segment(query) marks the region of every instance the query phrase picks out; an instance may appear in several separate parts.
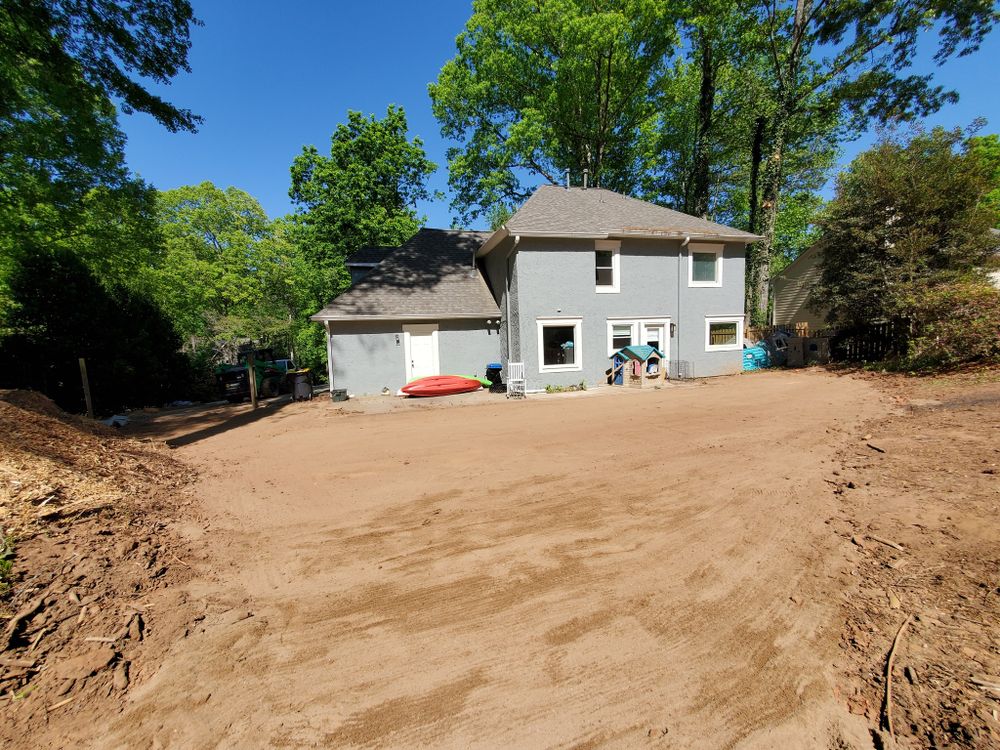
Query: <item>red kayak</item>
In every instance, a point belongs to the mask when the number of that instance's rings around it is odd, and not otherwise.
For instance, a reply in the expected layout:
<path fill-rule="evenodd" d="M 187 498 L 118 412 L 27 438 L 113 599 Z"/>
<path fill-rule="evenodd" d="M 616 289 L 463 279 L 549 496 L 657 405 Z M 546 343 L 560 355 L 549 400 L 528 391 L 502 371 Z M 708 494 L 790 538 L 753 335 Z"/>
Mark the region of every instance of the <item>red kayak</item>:
<path fill-rule="evenodd" d="M 474 391 L 480 389 L 482 385 L 479 380 L 453 375 L 439 375 L 426 377 L 415 380 L 402 387 L 401 391 L 409 396 L 424 397 L 450 395 Z"/>

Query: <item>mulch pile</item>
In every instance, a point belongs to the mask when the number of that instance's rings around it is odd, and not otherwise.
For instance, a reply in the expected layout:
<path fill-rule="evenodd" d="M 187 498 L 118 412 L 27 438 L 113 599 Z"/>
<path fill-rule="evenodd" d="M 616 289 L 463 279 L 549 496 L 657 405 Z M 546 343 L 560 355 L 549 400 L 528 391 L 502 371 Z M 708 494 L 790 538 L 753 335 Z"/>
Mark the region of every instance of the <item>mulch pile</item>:
<path fill-rule="evenodd" d="M 115 429 L 64 413 L 43 395 L 22 391 L 0 391 L 0 534 L 14 545 L 13 571 L 0 596 L 0 690 L 5 721 L 0 729 L 0 745 L 21 742 L 57 711 L 93 711 L 102 699 L 122 699 L 130 685 L 143 677 L 142 659 L 158 620 L 146 601 L 151 593 L 187 579 L 190 571 L 176 542 L 163 523 L 175 512 L 193 472 L 171 456 L 165 446 L 124 438 Z M 172 615 L 160 619 L 166 628 L 172 624 Z"/>
<path fill-rule="evenodd" d="M 856 554 L 853 581 L 845 601 L 842 644 L 848 687 L 844 696 L 851 711 L 866 716 L 887 747 L 892 745 L 888 724 L 901 747 L 940 748 L 1000 748 L 1000 515 L 1000 377 L 982 376 L 929 381 L 889 381 L 883 384 L 901 407 L 898 415 L 867 425 L 868 435 L 841 455 L 841 470 L 830 480 L 843 503 L 839 530 Z M 890 680 L 887 660 L 896 640 Z"/>

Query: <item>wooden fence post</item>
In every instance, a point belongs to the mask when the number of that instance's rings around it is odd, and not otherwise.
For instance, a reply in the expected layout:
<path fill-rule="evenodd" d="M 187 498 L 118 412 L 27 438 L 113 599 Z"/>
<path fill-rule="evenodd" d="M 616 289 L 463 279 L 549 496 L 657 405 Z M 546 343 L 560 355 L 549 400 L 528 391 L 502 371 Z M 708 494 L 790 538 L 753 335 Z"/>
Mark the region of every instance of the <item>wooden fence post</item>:
<path fill-rule="evenodd" d="M 78 359 L 88 419 L 94 419 L 94 411 L 85 358 Z"/>
<path fill-rule="evenodd" d="M 255 360 L 253 352 L 251 351 L 248 356 L 248 379 L 252 408 L 256 410 L 258 403 L 258 398 L 256 380 L 256 375 Z"/>

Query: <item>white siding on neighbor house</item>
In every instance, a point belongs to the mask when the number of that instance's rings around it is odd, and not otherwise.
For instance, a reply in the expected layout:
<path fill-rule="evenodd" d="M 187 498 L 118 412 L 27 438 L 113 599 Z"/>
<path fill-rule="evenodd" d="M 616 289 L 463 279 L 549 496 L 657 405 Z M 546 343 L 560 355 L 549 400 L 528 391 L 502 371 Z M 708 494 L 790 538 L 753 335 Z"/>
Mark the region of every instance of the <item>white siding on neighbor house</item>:
<path fill-rule="evenodd" d="M 805 251 L 779 274 L 772 281 L 774 299 L 772 323 L 776 325 L 789 325 L 797 323 L 808 323 L 810 329 L 821 329 L 827 326 L 825 316 L 815 312 L 808 307 L 808 298 L 813 287 L 818 283 L 821 273 L 820 254 L 815 245 Z"/>

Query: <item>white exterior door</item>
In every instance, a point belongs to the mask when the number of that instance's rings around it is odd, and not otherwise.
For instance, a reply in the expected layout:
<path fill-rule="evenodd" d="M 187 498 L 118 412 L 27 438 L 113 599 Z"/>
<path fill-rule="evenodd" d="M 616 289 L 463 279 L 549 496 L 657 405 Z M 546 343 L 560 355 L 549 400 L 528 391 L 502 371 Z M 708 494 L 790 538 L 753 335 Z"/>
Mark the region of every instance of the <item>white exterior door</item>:
<path fill-rule="evenodd" d="M 664 320 L 652 321 L 642 321 L 640 335 L 641 341 L 638 343 L 654 346 L 663 352 L 665 360 L 664 367 L 669 360 L 669 319 Z"/>
<path fill-rule="evenodd" d="M 404 348 L 406 379 L 408 382 L 418 378 L 439 374 L 438 337 L 438 326 L 435 324 L 403 325 L 404 339 Z"/>

